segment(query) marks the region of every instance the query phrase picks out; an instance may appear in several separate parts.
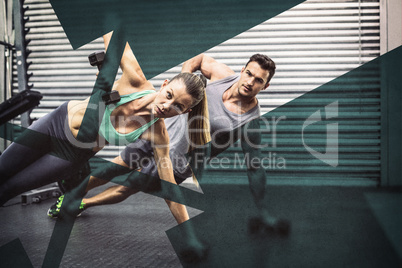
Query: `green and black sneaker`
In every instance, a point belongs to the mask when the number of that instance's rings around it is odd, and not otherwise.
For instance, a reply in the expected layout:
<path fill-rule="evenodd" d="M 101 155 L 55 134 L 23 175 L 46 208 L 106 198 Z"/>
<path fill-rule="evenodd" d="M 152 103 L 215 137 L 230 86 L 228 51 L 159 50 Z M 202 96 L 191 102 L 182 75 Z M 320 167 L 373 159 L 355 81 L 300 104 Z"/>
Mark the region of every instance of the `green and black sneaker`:
<path fill-rule="evenodd" d="M 64 199 L 64 195 L 61 195 L 56 201 L 49 209 L 47 213 L 47 215 L 51 218 L 55 219 L 59 217 L 58 216 L 60 212 L 61 206 Z M 85 203 L 81 201 L 81 203 L 79 209 L 80 212 L 79 213 L 77 216 L 78 218 L 81 214 L 83 210 L 84 212 L 84 207 Z"/>

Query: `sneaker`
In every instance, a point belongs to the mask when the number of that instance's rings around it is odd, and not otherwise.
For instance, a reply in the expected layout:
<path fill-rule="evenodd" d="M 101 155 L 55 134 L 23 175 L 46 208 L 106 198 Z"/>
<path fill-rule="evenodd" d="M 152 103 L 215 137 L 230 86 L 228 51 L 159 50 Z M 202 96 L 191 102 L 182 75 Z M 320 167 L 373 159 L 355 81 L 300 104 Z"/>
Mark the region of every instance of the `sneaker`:
<path fill-rule="evenodd" d="M 60 212 L 61 206 L 64 199 L 64 195 L 61 195 L 56 201 L 49 209 L 47 213 L 47 214 L 50 218 L 54 218 L 54 219 L 58 218 L 58 216 Z M 79 217 L 84 209 L 84 207 L 85 203 L 81 201 L 81 203 L 79 209 L 80 213 L 76 216 Z"/>

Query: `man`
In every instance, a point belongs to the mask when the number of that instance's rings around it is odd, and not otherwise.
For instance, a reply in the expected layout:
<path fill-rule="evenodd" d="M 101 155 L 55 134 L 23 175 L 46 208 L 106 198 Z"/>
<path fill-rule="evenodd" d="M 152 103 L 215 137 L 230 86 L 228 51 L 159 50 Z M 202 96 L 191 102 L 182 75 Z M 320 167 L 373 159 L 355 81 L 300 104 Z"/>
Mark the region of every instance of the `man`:
<path fill-rule="evenodd" d="M 224 150 L 218 143 L 219 140 L 233 130 L 245 125 L 260 116 L 260 108 L 256 97 L 259 92 L 268 88 L 269 83 L 275 72 L 275 64 L 269 57 L 259 54 L 253 55 L 242 69 L 239 76 L 226 65 L 204 54 L 201 54 L 183 63 L 182 72 L 194 72 L 198 70 L 210 81 L 206 89 L 210 118 L 211 144 L 212 148 L 216 147 L 215 153 Z M 192 171 L 185 159 L 189 144 L 186 134 L 187 125 L 186 114 L 172 120 L 165 120 L 170 139 L 170 156 L 172 160 L 176 182 L 179 184 L 192 175 Z M 289 230 L 289 224 L 285 221 L 279 220 L 270 216 L 264 204 L 266 176 L 265 171 L 261 168 L 250 167 L 247 172 L 249 179 L 251 191 L 259 211 L 260 215 L 250 221 L 251 232 L 257 229 L 269 229 L 286 234 Z M 141 169 L 141 172 L 158 177 L 156 166 L 152 156 L 152 150 L 148 142 L 140 140 L 124 149 L 120 156 L 113 159 L 114 163 L 134 169 Z M 118 203 L 141 190 L 121 185 L 116 185 L 91 198 L 83 199 L 81 206 L 81 210 L 94 206 Z M 242 142 L 243 152 L 259 156 L 259 150 L 254 148 L 249 142 Z M 88 186 L 87 191 L 108 182 L 91 176 Z M 60 209 L 62 198 L 47 212 L 50 217 L 56 217 Z M 257 135 L 253 144 L 258 144 L 261 136 Z M 254 126 L 258 124 L 258 119 L 254 121 Z M 177 217 L 178 224 L 183 223 Z M 238 138 L 245 139 L 244 135 Z"/>

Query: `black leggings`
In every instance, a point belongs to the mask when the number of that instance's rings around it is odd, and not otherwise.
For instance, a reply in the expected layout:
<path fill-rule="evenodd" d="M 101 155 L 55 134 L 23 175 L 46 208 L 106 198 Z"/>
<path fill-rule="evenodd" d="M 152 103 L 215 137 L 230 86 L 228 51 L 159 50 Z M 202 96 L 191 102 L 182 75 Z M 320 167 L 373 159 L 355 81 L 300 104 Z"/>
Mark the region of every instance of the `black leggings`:
<path fill-rule="evenodd" d="M 72 135 L 68 127 L 67 114 L 67 103 L 63 103 L 59 108 L 38 120 L 22 133 L 0 156 L 0 205 L 4 204 L 8 200 L 26 191 L 37 188 L 67 177 L 72 169 L 76 169 L 80 166 L 86 163 L 88 159 L 95 154 L 91 149 L 85 149 L 74 146 L 68 140 Z"/>

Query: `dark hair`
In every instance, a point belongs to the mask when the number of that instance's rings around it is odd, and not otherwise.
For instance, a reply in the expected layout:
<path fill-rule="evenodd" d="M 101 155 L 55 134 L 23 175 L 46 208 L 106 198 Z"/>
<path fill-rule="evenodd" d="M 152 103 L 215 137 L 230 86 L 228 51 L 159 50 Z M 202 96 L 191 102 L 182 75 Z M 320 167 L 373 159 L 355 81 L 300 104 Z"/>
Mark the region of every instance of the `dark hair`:
<path fill-rule="evenodd" d="M 274 61 L 267 56 L 262 54 L 255 54 L 251 56 L 249 60 L 245 66 L 247 67 L 247 65 L 251 62 L 257 62 L 260 66 L 263 69 L 268 71 L 269 73 L 267 81 L 267 84 L 275 74 L 276 66 Z"/>

